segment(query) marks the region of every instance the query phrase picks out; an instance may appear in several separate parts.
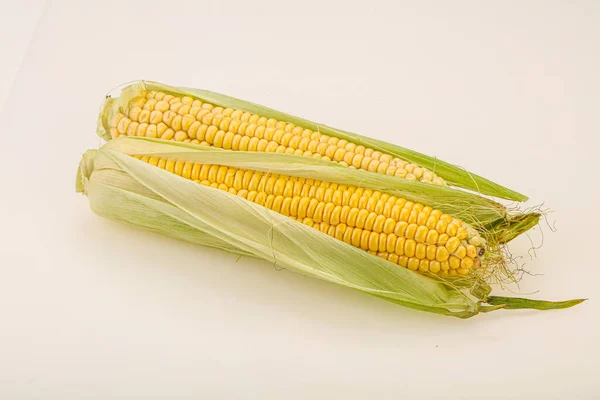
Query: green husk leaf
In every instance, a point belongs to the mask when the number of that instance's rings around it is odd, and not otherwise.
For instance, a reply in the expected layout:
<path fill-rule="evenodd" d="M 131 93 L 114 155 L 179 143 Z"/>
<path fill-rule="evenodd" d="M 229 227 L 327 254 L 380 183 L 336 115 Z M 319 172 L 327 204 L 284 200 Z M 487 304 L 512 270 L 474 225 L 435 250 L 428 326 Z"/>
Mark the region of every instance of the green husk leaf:
<path fill-rule="evenodd" d="M 403 179 L 398 179 L 385 175 L 347 168 L 331 162 L 294 155 L 275 153 L 246 152 L 238 151 L 234 152 L 206 146 L 155 139 L 135 137 L 120 137 L 107 143 L 106 147 L 128 154 L 172 158 L 179 161 L 221 165 L 286 175 L 324 180 L 341 184 L 358 185 L 375 190 L 380 190 L 396 196 L 431 206 L 456 217 L 474 226 L 481 226 L 495 223 L 506 218 L 506 209 L 500 204 L 490 199 L 465 191 Z"/>
<path fill-rule="evenodd" d="M 496 242 L 500 244 L 508 243 L 509 242 L 538 224 L 542 214 L 534 212 L 515 215 L 508 215 L 504 218 L 500 218 L 484 227 L 487 236 L 495 238 Z"/>
<path fill-rule="evenodd" d="M 102 152 L 95 150 L 88 150 L 83 157 L 78 170 L 78 187 L 89 199 L 91 208 L 99 215 L 130 225 L 142 227 L 150 231 L 207 247 L 215 248 L 244 256 L 254 257 L 254 255 L 235 247 L 211 234 L 209 227 L 205 226 L 200 229 L 194 229 L 179 222 L 174 217 L 182 212 L 172 205 L 169 214 L 157 211 L 156 202 L 165 202 L 161 198 L 130 177 L 125 173 L 115 167 L 115 163 Z M 168 207 L 166 203 L 160 207 Z M 90 179 L 93 172 L 94 180 Z"/>
<path fill-rule="evenodd" d="M 424 166 L 446 180 L 450 185 L 478 192 L 483 194 L 516 201 L 527 201 L 527 196 L 502 186 L 464 169 L 433 157 L 382 141 L 330 127 L 285 113 L 247 101 L 205 90 L 189 88 L 179 88 L 152 81 L 140 81 L 124 86 L 121 96 L 125 101 L 117 102 L 109 98 L 98 121 L 98 134 L 106 140 L 111 140 L 106 121 L 119 108 L 119 104 L 126 104 L 127 100 L 144 90 L 153 90 L 162 91 L 176 95 L 186 95 L 195 97 L 207 102 L 224 107 L 230 107 L 261 115 L 266 117 L 288 122 L 326 134 L 357 143 L 408 161 Z"/>
<path fill-rule="evenodd" d="M 552 301 L 536 300 L 512 297 L 491 296 L 485 301 L 489 304 L 497 306 L 502 306 L 507 309 L 525 309 L 548 310 L 569 308 L 581 303 L 588 299 L 576 299 L 556 302 Z"/>
<path fill-rule="evenodd" d="M 98 150 L 91 149 L 86 151 L 82 157 L 79 167 L 77 171 L 76 184 L 76 192 L 83 193 L 85 185 L 94 168 L 97 154 Z"/>

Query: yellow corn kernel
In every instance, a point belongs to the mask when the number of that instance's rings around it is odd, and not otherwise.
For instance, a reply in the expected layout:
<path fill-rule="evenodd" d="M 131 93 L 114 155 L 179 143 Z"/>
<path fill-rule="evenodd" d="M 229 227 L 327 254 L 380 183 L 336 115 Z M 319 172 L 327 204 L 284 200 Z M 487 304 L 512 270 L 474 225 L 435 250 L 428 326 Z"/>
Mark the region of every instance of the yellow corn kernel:
<path fill-rule="evenodd" d="M 415 247 L 415 254 L 416 258 L 421 259 L 425 259 L 427 254 L 427 247 L 425 244 L 421 243 L 417 243 Z"/>
<path fill-rule="evenodd" d="M 438 239 L 437 244 L 441 246 L 445 245 L 449 239 L 449 237 L 447 234 L 443 233 L 439 235 Z"/>
<path fill-rule="evenodd" d="M 186 131 L 180 130 L 176 132 L 175 131 L 174 139 L 177 141 L 183 141 L 188 138 Z"/>
<path fill-rule="evenodd" d="M 450 223 L 452 224 L 449 224 L 445 232 L 448 236 L 453 237 L 457 235 L 458 228 L 456 224 Z"/>
<path fill-rule="evenodd" d="M 437 261 L 442 262 L 447 261 L 450 256 L 450 254 L 447 248 L 443 246 L 438 246 L 436 250 L 436 257 L 435 257 Z"/>
<path fill-rule="evenodd" d="M 448 226 L 448 222 L 445 220 L 439 219 L 435 226 L 435 229 L 438 233 L 443 234 L 446 232 Z"/>
<path fill-rule="evenodd" d="M 466 257 L 465 259 L 464 257 L 461 261 L 460 267 L 468 270 L 472 268 L 474 264 L 474 262 L 472 258 Z"/>
<path fill-rule="evenodd" d="M 413 207 L 413 209 L 411 212 L 407 221 L 410 224 L 415 224 L 417 223 L 417 219 L 420 212 L 416 207 Z"/>
<path fill-rule="evenodd" d="M 447 242 L 445 245 L 445 246 L 450 253 L 453 253 L 460 245 L 460 239 L 459 239 L 456 237 L 451 237 Z"/>
<path fill-rule="evenodd" d="M 428 233 L 428 229 L 424 226 L 423 227 L 422 225 L 417 227 L 414 237 L 417 242 L 422 243 L 426 242 L 427 237 Z"/>
<path fill-rule="evenodd" d="M 399 256 L 404 255 L 406 243 L 406 239 L 403 237 L 398 237 L 396 241 L 395 247 L 395 251 L 394 252 L 399 255 Z"/>
<path fill-rule="evenodd" d="M 429 260 L 435 260 L 436 258 L 437 251 L 438 247 L 434 245 L 427 245 L 426 254 L 426 258 Z"/>
<path fill-rule="evenodd" d="M 128 126 L 132 122 L 129 118 L 125 117 L 121 117 L 118 122 L 116 128 L 119 133 L 123 135 L 124 134 L 126 134 Z"/>
<path fill-rule="evenodd" d="M 474 245 L 470 244 L 466 246 L 467 254 L 467 256 L 473 259 L 477 257 L 478 255 L 478 251 L 476 247 Z"/>
<path fill-rule="evenodd" d="M 407 239 L 405 243 L 404 250 L 404 254 L 409 257 L 413 257 L 415 255 L 416 249 L 416 243 L 415 241 L 411 239 Z"/>
<path fill-rule="evenodd" d="M 160 138 L 166 140 L 170 140 L 174 138 L 175 133 L 172 128 L 168 128 L 161 136 Z"/>
<path fill-rule="evenodd" d="M 420 260 L 416 258 L 412 257 L 408 260 L 407 268 L 411 270 L 415 271 L 419 268 Z"/>
<path fill-rule="evenodd" d="M 398 259 L 398 265 L 402 266 L 403 267 L 407 267 L 409 258 L 406 256 L 399 256 Z"/>
<path fill-rule="evenodd" d="M 150 114 L 151 114 L 150 110 L 144 109 L 139 113 L 138 117 L 138 121 L 141 123 L 148 123 L 150 119 Z"/>
<path fill-rule="evenodd" d="M 156 126 L 156 131 L 159 137 L 168 129 L 168 126 L 162 122 L 159 122 Z"/>
<path fill-rule="evenodd" d="M 452 256 L 450 256 L 449 260 L 449 264 L 451 269 L 456 269 L 460 268 L 461 261 L 458 257 Z"/>
<path fill-rule="evenodd" d="M 157 138 L 159 137 L 157 130 L 157 126 L 155 125 L 148 125 L 148 126 L 146 129 L 145 135 L 146 137 Z"/>
<path fill-rule="evenodd" d="M 418 269 L 419 271 L 424 273 L 429 271 L 430 263 L 428 260 L 424 259 L 421 259 L 419 263 L 419 267 Z"/>
<path fill-rule="evenodd" d="M 153 111 L 158 101 L 154 98 L 148 98 L 148 99 L 144 104 L 142 107 L 143 109 Z"/>
<path fill-rule="evenodd" d="M 130 136 L 137 136 L 137 131 L 139 124 L 138 122 L 131 122 L 128 127 L 127 131 L 127 135 Z"/>
<path fill-rule="evenodd" d="M 418 226 L 417 224 L 409 224 L 406 229 L 405 233 L 405 237 L 408 239 L 413 239 L 415 236 Z"/>
<path fill-rule="evenodd" d="M 463 258 L 466 256 L 467 252 L 466 248 L 462 245 L 461 245 L 452 253 L 458 257 L 462 259 Z"/>
<path fill-rule="evenodd" d="M 436 230 L 432 229 L 430 231 L 429 229 L 426 239 L 426 243 L 432 245 L 438 244 L 437 243 L 439 238 L 439 234 Z"/>

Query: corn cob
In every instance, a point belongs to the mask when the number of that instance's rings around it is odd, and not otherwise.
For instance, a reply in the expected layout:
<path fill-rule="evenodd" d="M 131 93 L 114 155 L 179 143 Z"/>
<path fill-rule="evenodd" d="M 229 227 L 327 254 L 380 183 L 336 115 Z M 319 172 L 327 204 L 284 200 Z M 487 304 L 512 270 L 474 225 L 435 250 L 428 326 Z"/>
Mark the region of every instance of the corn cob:
<path fill-rule="evenodd" d="M 229 150 L 273 152 L 301 155 L 335 162 L 345 166 L 438 185 L 446 185 L 443 179 L 420 166 L 360 145 L 323 134 L 303 127 L 254 114 L 238 109 L 217 107 L 212 104 L 187 96 L 176 96 L 159 91 L 148 91 L 132 99 L 126 107 L 111 118 L 108 124 L 113 139 L 122 135 L 133 136 L 142 136 L 212 146 Z"/>
<path fill-rule="evenodd" d="M 147 137 L 216 147 L 228 150 L 284 153 L 316 158 L 336 163 L 347 167 L 434 185 L 459 187 L 498 197 L 520 201 L 527 200 L 525 196 L 457 167 L 432 157 L 362 136 L 342 131 L 240 100 L 210 92 L 192 89 L 176 88 L 153 82 L 142 81 L 125 86 L 118 97 L 107 97 L 98 121 L 98 134 L 107 140 L 123 136 Z"/>
<path fill-rule="evenodd" d="M 322 232 L 401 266 L 414 270 L 447 276 L 468 275 L 472 269 L 480 267 L 481 259 L 485 252 L 485 242 L 477 232 L 459 219 L 426 206 L 380 192 L 356 186 L 339 185 L 329 182 L 246 170 L 219 165 L 212 165 L 178 161 L 171 159 L 137 155 L 138 159 L 200 184 L 226 191 L 318 229 Z"/>
<path fill-rule="evenodd" d="M 323 176 L 361 176 L 359 172 L 339 175 L 338 167 L 317 168 L 314 162 L 304 167 L 294 159 L 283 163 L 291 175 L 282 174 L 277 159 L 291 156 L 275 155 L 265 157 L 265 171 L 254 171 L 236 166 L 253 164 L 254 154 L 208 150 L 200 146 L 185 147 L 139 139 L 119 138 L 96 150 L 86 152 L 78 170 L 77 190 L 86 194 L 94 211 L 101 215 L 194 243 L 218 248 L 241 255 L 264 258 L 284 268 L 348 287 L 410 308 L 463 318 L 502 308 L 531 308 L 543 310 L 570 307 L 584 301 L 551 302 L 491 296 L 485 285 L 476 284 L 471 291 L 474 300 L 461 289 L 464 275 L 486 265 L 489 245 L 472 229 L 458 219 L 435 209 L 372 189 L 365 189 L 357 185 L 323 181 Z M 444 192 L 450 189 L 431 187 L 430 193 Z M 406 268 L 398 268 L 401 257 L 406 257 Z M 210 163 L 215 157 L 222 158 L 224 165 Z M 361 241 L 353 242 L 353 233 L 358 230 Z M 410 269 L 429 273 L 433 280 Z M 388 249 L 390 236 L 397 242 Z M 453 268 L 451 256 L 460 260 Z M 316 178 L 301 178 L 308 172 Z M 451 275 L 462 275 L 454 281 Z"/>

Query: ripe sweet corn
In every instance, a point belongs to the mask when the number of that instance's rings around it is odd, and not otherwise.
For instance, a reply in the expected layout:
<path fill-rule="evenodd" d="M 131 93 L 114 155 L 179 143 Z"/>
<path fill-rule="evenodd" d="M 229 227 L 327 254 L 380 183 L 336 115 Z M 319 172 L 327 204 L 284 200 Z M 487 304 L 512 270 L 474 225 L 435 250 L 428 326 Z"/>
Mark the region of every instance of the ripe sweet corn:
<path fill-rule="evenodd" d="M 394 145 L 319 124 L 245 101 L 203 90 L 171 87 L 157 82 L 141 81 L 124 86 L 117 97 L 107 96 L 98 121 L 98 134 L 108 141 L 122 136 L 152 138 L 207 146 L 236 151 L 281 153 L 320 159 L 350 168 L 438 186 L 452 186 L 471 190 L 484 194 L 523 202 L 527 197 L 444 161 Z"/>
<path fill-rule="evenodd" d="M 463 318 L 503 308 L 531 308 L 543 310 L 570 307 L 583 301 L 550 302 L 524 299 L 489 296 L 489 287 L 477 279 L 477 271 L 486 269 L 489 245 L 479 232 L 458 218 L 433 207 L 368 187 L 378 180 L 345 180 L 365 173 L 309 161 L 305 164 L 280 161 L 293 156 L 283 155 L 262 155 L 264 167 L 244 168 L 255 164 L 255 153 L 226 152 L 205 147 L 179 145 L 142 138 L 125 138 L 114 139 L 100 149 L 86 152 L 79 166 L 76 190 L 86 194 L 94 211 L 101 215 L 193 243 L 222 249 L 239 255 L 263 258 L 286 269 L 348 287 L 414 309 Z M 430 186 L 421 196 L 435 202 L 433 193 L 444 193 L 452 189 Z M 497 223 L 494 228 L 505 232 L 509 225 Z M 467 217 L 473 210 L 468 207 L 461 211 Z M 477 195 L 456 193 L 457 198 Z M 407 198 L 415 194 L 410 190 L 406 190 Z M 420 184 L 412 181 L 407 187 Z M 464 289 L 471 288 L 470 295 Z"/>
<path fill-rule="evenodd" d="M 122 107 L 122 112 L 118 112 L 108 120 L 108 126 L 112 139 L 121 136 L 139 136 L 212 146 L 229 150 L 242 151 L 276 152 L 318 158 L 345 166 L 438 185 L 446 185 L 443 179 L 423 167 L 361 145 L 334 137 L 300 126 L 236 109 L 219 107 L 189 96 L 176 96 L 160 91 L 145 91 Z"/>
<path fill-rule="evenodd" d="M 356 186 L 340 185 L 330 182 L 266 173 L 223 166 L 178 161 L 171 159 L 137 155 L 138 159 L 200 184 L 229 192 L 310 226 L 328 235 L 409 269 L 445 276 L 468 275 L 473 268 L 479 268 L 485 251 L 485 241 L 476 231 L 459 220 L 432 208 L 384 193 Z"/>

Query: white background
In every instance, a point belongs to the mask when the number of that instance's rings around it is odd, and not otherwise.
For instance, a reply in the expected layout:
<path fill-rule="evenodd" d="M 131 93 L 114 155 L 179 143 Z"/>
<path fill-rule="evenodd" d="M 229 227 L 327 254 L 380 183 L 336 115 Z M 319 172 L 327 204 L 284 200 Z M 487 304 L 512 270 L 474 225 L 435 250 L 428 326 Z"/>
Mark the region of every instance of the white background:
<path fill-rule="evenodd" d="M 50 0 L 2 4 L 0 101 L 6 99 L 1 117 L 0 176 L 0 399 L 598 399 L 599 326 L 598 204 L 599 202 L 600 2 L 590 1 L 96 1 Z M 105 220 L 91 213 L 86 198 L 74 193 L 74 177 L 81 153 L 101 142 L 95 136 L 96 116 L 106 91 L 134 78 L 205 88 L 261 103 L 337 127 L 381 138 L 455 163 L 527 194 L 532 198 L 528 205 L 546 204 L 553 212 L 547 216 L 557 233 L 542 223 L 543 247 L 531 258 L 528 248 L 542 244 L 540 228 L 510 247 L 532 273 L 511 289 L 523 295 L 554 300 L 587 297 L 588 303 L 564 311 L 501 311 L 464 321 L 415 311 L 288 272 L 277 272 L 269 264 L 185 244 Z"/>

